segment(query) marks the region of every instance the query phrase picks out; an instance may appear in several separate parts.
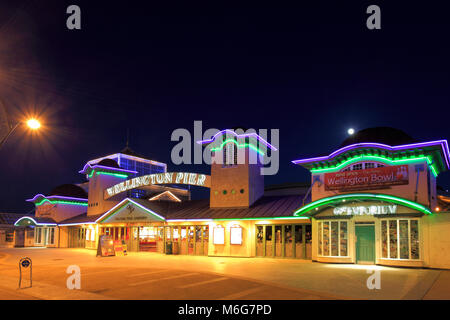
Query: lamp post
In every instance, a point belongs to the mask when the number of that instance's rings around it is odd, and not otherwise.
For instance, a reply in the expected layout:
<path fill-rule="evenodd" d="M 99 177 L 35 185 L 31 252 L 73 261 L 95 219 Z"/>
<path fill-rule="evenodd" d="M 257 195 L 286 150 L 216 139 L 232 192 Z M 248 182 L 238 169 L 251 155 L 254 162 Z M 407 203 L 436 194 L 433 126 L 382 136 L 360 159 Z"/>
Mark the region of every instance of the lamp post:
<path fill-rule="evenodd" d="M 10 127 L 8 132 L 5 137 L 1 140 L 0 145 L 0 149 L 5 144 L 7 140 L 11 135 L 20 125 L 25 124 L 24 122 L 19 122 L 12 126 Z M 34 130 L 38 130 L 40 127 L 41 126 L 39 121 L 35 119 L 30 119 L 26 121 L 26 125 L 31 129 Z"/>

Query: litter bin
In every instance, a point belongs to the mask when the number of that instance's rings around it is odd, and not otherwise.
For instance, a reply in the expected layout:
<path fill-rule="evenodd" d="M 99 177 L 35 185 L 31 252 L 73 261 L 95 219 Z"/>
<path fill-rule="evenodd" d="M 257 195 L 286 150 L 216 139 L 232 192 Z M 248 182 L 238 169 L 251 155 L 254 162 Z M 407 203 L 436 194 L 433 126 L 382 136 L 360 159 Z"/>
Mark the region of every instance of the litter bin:
<path fill-rule="evenodd" d="M 179 249 L 178 242 L 173 242 L 172 245 L 172 254 L 179 254 Z"/>
<path fill-rule="evenodd" d="M 168 254 L 172 254 L 172 242 L 167 242 L 166 245 L 166 249 L 165 251 L 167 251 L 164 253 Z"/>

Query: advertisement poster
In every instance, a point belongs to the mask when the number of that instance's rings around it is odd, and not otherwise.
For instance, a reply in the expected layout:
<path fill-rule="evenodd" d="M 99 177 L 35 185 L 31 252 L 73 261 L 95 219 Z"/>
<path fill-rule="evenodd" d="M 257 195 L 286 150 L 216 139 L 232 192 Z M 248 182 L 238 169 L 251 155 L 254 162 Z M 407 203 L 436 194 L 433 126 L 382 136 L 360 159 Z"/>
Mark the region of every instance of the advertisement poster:
<path fill-rule="evenodd" d="M 115 254 L 113 242 L 112 237 L 108 235 L 103 235 L 99 237 L 99 242 L 97 252 L 97 256 L 115 256 Z"/>
<path fill-rule="evenodd" d="M 341 172 L 325 173 L 324 177 L 325 191 L 338 190 L 351 190 L 373 188 L 381 188 L 396 185 L 404 185 L 409 183 L 408 165 L 400 165 L 398 166 L 391 166 L 383 167 L 361 170 L 357 170 Z"/>
<path fill-rule="evenodd" d="M 220 226 L 218 226 L 213 229 L 214 230 L 213 237 L 213 243 L 216 244 L 224 244 L 225 235 L 224 234 L 224 228 Z"/>

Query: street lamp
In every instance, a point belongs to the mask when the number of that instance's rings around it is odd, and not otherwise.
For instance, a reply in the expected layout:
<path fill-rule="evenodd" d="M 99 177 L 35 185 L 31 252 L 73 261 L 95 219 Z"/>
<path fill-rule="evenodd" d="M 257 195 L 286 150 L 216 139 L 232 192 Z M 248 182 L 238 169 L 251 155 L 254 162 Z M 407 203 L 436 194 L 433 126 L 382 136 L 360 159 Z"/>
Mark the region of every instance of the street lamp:
<path fill-rule="evenodd" d="M 0 148 L 3 146 L 11 134 L 21 125 L 26 123 L 26 124 L 30 129 L 34 130 L 38 130 L 41 126 L 40 122 L 36 119 L 32 118 L 24 122 L 19 122 L 13 126 L 9 128 L 9 130 L 5 137 L 5 138 L 2 139 L 0 143 Z"/>

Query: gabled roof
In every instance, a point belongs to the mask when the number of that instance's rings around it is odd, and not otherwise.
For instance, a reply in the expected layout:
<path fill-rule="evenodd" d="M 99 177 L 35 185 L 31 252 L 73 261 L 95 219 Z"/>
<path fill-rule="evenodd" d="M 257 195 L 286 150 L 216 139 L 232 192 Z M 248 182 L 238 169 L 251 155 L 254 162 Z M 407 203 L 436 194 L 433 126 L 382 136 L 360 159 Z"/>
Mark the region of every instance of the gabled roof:
<path fill-rule="evenodd" d="M 181 199 L 179 198 L 174 194 L 170 191 L 168 190 L 153 196 L 148 200 L 151 201 L 172 201 L 181 202 Z"/>

